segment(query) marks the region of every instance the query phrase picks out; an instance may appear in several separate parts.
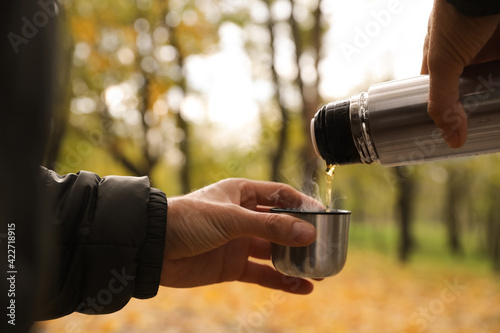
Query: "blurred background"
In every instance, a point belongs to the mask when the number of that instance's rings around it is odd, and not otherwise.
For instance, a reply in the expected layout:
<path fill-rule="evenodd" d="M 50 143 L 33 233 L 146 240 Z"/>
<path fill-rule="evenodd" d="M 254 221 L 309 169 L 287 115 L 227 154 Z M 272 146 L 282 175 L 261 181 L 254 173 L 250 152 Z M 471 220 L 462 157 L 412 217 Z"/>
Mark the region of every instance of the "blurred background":
<path fill-rule="evenodd" d="M 60 75 L 62 94 L 53 120 L 52 141 L 45 164 L 62 174 L 86 169 L 102 175 L 149 175 L 153 185 L 171 196 L 183 194 L 228 177 L 242 177 L 285 182 L 319 199 L 324 194 L 324 162 L 315 156 L 309 135 L 309 122 L 320 105 L 364 91 L 373 83 L 419 75 L 422 49 L 433 1 L 303 0 L 60 0 L 61 40 Z M 339 275 L 316 283 L 316 290 L 309 296 L 296 296 L 239 283 L 233 283 L 183 290 L 161 288 L 158 297 L 145 301 L 133 300 L 121 311 L 111 315 L 91 316 L 76 314 L 37 325 L 35 332 L 433 332 L 500 332 L 500 209 L 500 156 L 492 155 L 387 169 L 379 165 L 337 167 L 334 185 L 334 207 L 352 210 L 349 254 L 346 266 Z"/>

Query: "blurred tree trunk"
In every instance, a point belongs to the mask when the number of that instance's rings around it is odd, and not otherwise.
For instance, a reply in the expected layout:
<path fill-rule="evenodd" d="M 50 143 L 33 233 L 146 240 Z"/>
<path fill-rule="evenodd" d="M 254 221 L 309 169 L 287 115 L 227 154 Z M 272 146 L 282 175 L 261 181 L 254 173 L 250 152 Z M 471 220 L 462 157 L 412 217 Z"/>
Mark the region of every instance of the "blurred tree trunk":
<path fill-rule="evenodd" d="M 145 115 L 150 109 L 154 101 L 152 99 L 152 85 L 157 82 L 158 77 L 143 70 L 141 64 L 144 56 L 140 56 L 140 52 L 136 52 L 136 64 L 137 70 L 144 79 L 144 83 L 139 92 L 141 100 L 139 107 L 139 111 L 141 115 L 142 137 L 140 148 L 141 158 L 135 161 L 130 159 L 122 148 L 121 139 L 112 130 L 106 131 L 105 142 L 113 156 L 118 161 L 133 174 L 139 176 L 145 175 L 150 176 L 152 171 L 159 161 L 162 151 L 152 146 L 148 140 L 148 133 L 151 127 L 146 121 Z M 174 114 L 177 127 L 183 131 L 184 135 L 179 144 L 179 149 L 183 155 L 184 161 L 179 171 L 179 179 L 182 193 L 188 193 L 191 189 L 189 172 L 191 163 L 189 151 L 189 125 L 182 115 L 180 109 L 172 110 Z M 169 30 L 170 36 L 170 43 L 177 51 L 177 65 L 182 69 L 184 65 L 184 56 L 182 51 L 179 46 L 179 38 L 177 30 L 165 23 L 165 17 L 168 12 L 168 1 L 159 1 L 162 6 L 156 25 L 160 25 Z M 102 114 L 103 123 L 112 123 L 113 120 L 106 108 Z M 174 83 L 185 93 L 187 88 L 185 80 L 183 77 Z"/>
<path fill-rule="evenodd" d="M 275 91 L 275 97 L 277 105 L 279 105 L 281 116 L 281 124 L 278 135 L 278 144 L 274 151 L 271 152 L 271 181 L 282 181 L 280 176 L 283 162 L 284 154 L 287 148 L 287 144 L 289 121 L 289 112 L 285 107 L 281 101 L 281 96 L 279 76 L 276 71 L 276 58 L 274 50 L 274 44 L 275 38 L 274 27 L 275 23 L 271 15 L 269 15 L 269 19 L 267 23 L 267 27 L 270 37 L 271 70 L 273 83 Z M 271 12 L 271 0 L 265 0 L 269 12 Z"/>
<path fill-rule="evenodd" d="M 500 273 L 500 210 L 498 206 L 498 202 L 500 202 L 500 187 L 493 185 L 490 188 L 490 195 L 492 204 L 489 205 L 488 217 L 486 231 L 486 245 L 487 251 L 492 261 L 493 270 Z"/>
<path fill-rule="evenodd" d="M 136 71 L 141 74 L 144 82 L 138 93 L 140 100 L 138 110 L 141 116 L 142 139 L 139 147 L 141 158 L 133 160 L 129 157 L 123 148 L 122 139 L 113 129 L 112 123 L 115 121 L 109 112 L 107 105 L 99 115 L 101 119 L 101 124 L 105 124 L 103 139 L 104 144 L 107 150 L 112 154 L 113 158 L 129 171 L 135 176 L 148 176 L 153 187 L 153 181 L 150 176 L 152 171 L 157 164 L 160 158 L 160 152 L 154 150 L 147 138 L 150 126 L 146 121 L 145 115 L 149 111 L 151 102 L 151 83 L 155 80 L 155 76 L 143 70 L 141 64 L 143 57 L 139 56 L 141 52 L 136 52 L 135 63 Z"/>
<path fill-rule="evenodd" d="M 411 230 L 415 195 L 415 177 L 412 172 L 408 172 L 408 167 L 401 166 L 394 169 L 398 180 L 397 184 L 398 188 L 396 204 L 397 204 L 396 210 L 398 213 L 397 215 L 400 228 L 400 235 L 398 251 L 398 257 L 401 262 L 407 262 L 414 247 L 414 241 Z"/>
<path fill-rule="evenodd" d="M 179 176 L 181 188 L 181 192 L 184 194 L 191 192 L 191 185 L 190 174 L 191 164 L 189 124 L 184 118 L 180 109 L 175 111 L 174 109 L 177 127 L 181 129 L 184 135 L 183 136 L 179 143 L 179 149 L 184 157 L 183 162 L 179 171 Z M 179 38 L 177 29 L 171 26 L 163 25 L 170 31 L 170 44 L 178 51 L 177 62 L 178 66 L 182 69 L 184 69 L 184 55 L 180 46 Z M 188 88 L 187 87 L 184 75 L 179 79 L 176 83 L 178 87 L 182 90 L 184 97 Z M 162 16 L 163 19 L 168 12 L 169 4 L 169 0 L 165 2 L 165 10 Z"/>
<path fill-rule="evenodd" d="M 488 239 L 488 247 L 491 258 L 492 259 L 493 269 L 496 272 L 500 272 L 500 217 L 498 212 L 490 212 L 490 217 L 488 221 L 487 235 Z"/>
<path fill-rule="evenodd" d="M 313 180 L 317 178 L 316 175 L 318 159 L 314 151 L 310 137 L 310 122 L 316 112 L 320 103 L 319 88 L 319 77 L 318 66 L 320 58 L 321 41 L 322 33 L 321 20 L 322 16 L 321 9 L 321 0 L 318 0 L 317 4 L 313 12 L 314 20 L 314 24 L 310 31 L 304 32 L 301 31 L 298 23 L 294 17 L 294 1 L 290 0 L 291 8 L 290 23 L 295 49 L 295 58 L 298 71 L 296 82 L 300 92 L 302 101 L 301 119 L 302 121 L 302 130 L 305 138 L 305 142 L 301 150 L 301 154 L 300 158 L 303 163 L 302 177 L 303 189 L 308 193 L 312 193 L 310 187 Z M 306 32 L 308 37 L 306 40 L 312 44 L 308 45 L 312 50 L 315 58 L 314 67 L 315 81 L 310 85 L 305 85 L 302 78 L 304 70 L 300 65 L 300 61 L 305 49 L 302 36 Z"/>
<path fill-rule="evenodd" d="M 460 239 L 460 223 L 462 210 L 464 203 L 464 197 L 469 194 L 467 190 L 467 181 L 463 172 L 455 167 L 448 168 L 448 179 L 446 185 L 446 199 L 444 207 L 444 219 L 446 224 L 448 236 L 448 243 L 453 254 L 463 254 L 463 248 Z"/>
<path fill-rule="evenodd" d="M 155 77 L 150 77 L 147 73 L 143 72 L 142 74 L 145 79 L 144 84 L 141 90 L 141 95 L 143 96 L 141 105 L 140 109 L 141 117 L 141 123 L 143 130 L 144 135 L 143 142 L 141 150 L 142 155 L 145 162 L 144 175 L 150 176 L 152 170 L 156 165 L 159 160 L 159 153 L 153 151 L 147 140 L 147 134 L 150 128 L 145 119 L 146 112 L 148 112 L 151 101 L 151 81 Z"/>
<path fill-rule="evenodd" d="M 183 194 L 189 193 L 191 190 L 190 170 L 191 166 L 190 143 L 189 142 L 189 127 L 187 122 L 179 112 L 176 118 L 178 127 L 183 131 L 184 135 L 183 139 L 179 143 L 179 148 L 182 153 L 184 158 L 180 171 L 180 176 L 181 190 Z"/>
<path fill-rule="evenodd" d="M 154 152 L 147 139 L 147 134 L 150 127 L 145 120 L 145 115 L 149 108 L 151 97 L 151 82 L 154 78 L 150 75 L 141 69 L 140 58 L 138 58 L 136 62 L 136 67 L 144 79 L 144 83 L 139 92 L 139 96 L 142 98 L 138 108 L 141 115 L 142 134 L 143 138 L 140 148 L 140 152 L 143 158 L 133 161 L 127 156 L 120 143 L 121 139 L 109 127 L 104 136 L 104 142 L 114 158 L 130 171 L 134 176 L 150 176 L 151 172 L 158 162 L 159 158 L 158 152 Z M 106 107 L 105 110 L 101 114 L 102 123 L 107 124 L 111 124 L 113 120 Z M 150 179 L 151 184 L 153 185 L 152 180 Z"/>

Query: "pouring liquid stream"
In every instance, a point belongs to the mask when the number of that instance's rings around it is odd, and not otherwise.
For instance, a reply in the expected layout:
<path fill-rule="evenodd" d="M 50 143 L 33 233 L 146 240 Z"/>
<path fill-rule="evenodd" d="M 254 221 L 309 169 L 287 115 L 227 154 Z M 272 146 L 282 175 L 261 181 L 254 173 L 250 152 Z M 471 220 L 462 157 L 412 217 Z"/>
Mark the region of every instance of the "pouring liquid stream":
<path fill-rule="evenodd" d="M 332 203 L 333 183 L 334 177 L 335 165 L 331 164 L 328 164 L 326 170 L 325 180 L 326 186 L 326 192 L 325 201 L 326 211 L 329 212 L 332 208 L 333 210 Z"/>

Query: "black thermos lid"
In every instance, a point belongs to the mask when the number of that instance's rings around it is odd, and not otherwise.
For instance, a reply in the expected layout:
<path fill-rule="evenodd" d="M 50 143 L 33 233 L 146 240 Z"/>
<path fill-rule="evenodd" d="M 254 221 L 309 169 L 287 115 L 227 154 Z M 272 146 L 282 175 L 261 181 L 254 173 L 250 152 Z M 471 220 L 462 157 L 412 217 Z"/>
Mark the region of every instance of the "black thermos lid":
<path fill-rule="evenodd" d="M 328 164 L 338 165 L 349 164 L 356 164 L 361 163 L 361 159 L 354 141 L 351 128 L 350 115 L 350 99 L 330 103 L 324 106 L 316 113 L 311 130 L 315 133 L 311 133 L 313 141 L 315 140 L 317 151 L 326 162 Z"/>

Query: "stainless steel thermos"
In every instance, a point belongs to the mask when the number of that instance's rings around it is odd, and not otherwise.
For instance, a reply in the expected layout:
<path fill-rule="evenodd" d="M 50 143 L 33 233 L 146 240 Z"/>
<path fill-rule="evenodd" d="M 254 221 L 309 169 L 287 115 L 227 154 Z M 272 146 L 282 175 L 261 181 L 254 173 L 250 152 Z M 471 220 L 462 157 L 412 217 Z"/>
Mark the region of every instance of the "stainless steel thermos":
<path fill-rule="evenodd" d="M 271 245 L 271 256 L 273 264 L 278 271 L 286 275 L 291 276 L 307 278 L 322 278 L 334 275 L 339 273 L 345 265 L 347 257 L 349 227 L 350 223 L 350 211 L 343 210 L 317 211 L 305 211 L 294 209 L 287 209 L 273 208 L 271 212 L 290 215 L 303 220 L 313 225 L 316 229 L 316 239 L 312 244 L 302 247 L 290 247 L 273 243 Z"/>
<path fill-rule="evenodd" d="M 372 85 L 368 90 L 345 100 L 329 103 L 319 110 L 311 122 L 311 134 L 316 152 L 329 164 L 340 165 L 361 163 L 368 164 L 377 162 L 387 166 L 407 165 L 445 158 L 499 152 L 500 148 L 500 60 L 466 67 L 460 79 L 460 99 L 468 115 L 468 136 L 465 145 L 457 149 L 449 148 L 442 138 L 440 132 L 427 113 L 427 107 L 429 91 L 429 79 L 427 75 Z"/>

